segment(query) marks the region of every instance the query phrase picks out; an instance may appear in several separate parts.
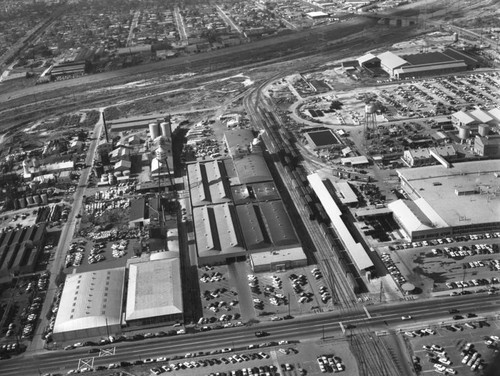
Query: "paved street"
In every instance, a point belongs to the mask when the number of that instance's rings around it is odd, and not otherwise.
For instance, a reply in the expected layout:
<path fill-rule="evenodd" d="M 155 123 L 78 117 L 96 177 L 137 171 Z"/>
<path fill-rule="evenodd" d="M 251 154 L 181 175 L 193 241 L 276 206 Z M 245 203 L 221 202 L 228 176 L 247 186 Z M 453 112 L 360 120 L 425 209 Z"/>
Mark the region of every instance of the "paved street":
<path fill-rule="evenodd" d="M 203 351 L 231 346 L 240 347 L 250 344 L 286 339 L 291 340 L 302 340 L 321 337 L 325 333 L 336 338 L 343 336 L 339 322 L 357 325 L 353 332 L 407 329 L 439 326 L 452 321 L 451 315 L 447 312 L 451 308 L 457 308 L 464 312 L 474 312 L 494 320 L 500 307 L 500 297 L 477 294 L 437 300 L 428 300 L 415 303 L 409 302 L 368 307 L 369 319 L 364 309 L 345 309 L 323 314 L 313 314 L 287 321 L 271 322 L 257 326 L 231 328 L 208 332 L 147 340 L 136 342 L 124 342 L 116 344 L 116 355 L 95 359 L 95 365 L 102 365 L 120 361 L 129 361 L 148 357 L 167 356 L 188 352 Z M 61 371 L 76 368 L 79 358 L 88 356 L 88 348 L 65 351 L 61 350 L 42 353 L 25 352 L 22 356 L 0 362 L 0 372 L 2 376 L 35 375 L 47 372 Z M 253 332 L 258 329 L 271 333 L 264 339 L 255 339 Z M 412 320 L 402 321 L 400 316 L 410 314 L 414 316 Z M 480 312 L 477 307 L 483 307 Z"/>
<path fill-rule="evenodd" d="M 83 169 L 80 178 L 79 183 L 74 194 L 74 200 L 72 209 L 69 214 L 68 219 L 62 230 L 59 242 L 55 253 L 54 260 L 51 264 L 50 271 L 51 273 L 49 287 L 40 316 L 40 321 L 34 334 L 33 339 L 28 347 L 28 351 L 35 351 L 43 349 L 45 342 L 42 337 L 43 331 L 47 325 L 47 321 L 46 316 L 51 307 L 53 301 L 57 290 L 57 286 L 55 282 L 57 276 L 62 269 L 67 250 L 72 239 L 78 220 L 75 216 L 80 212 L 84 194 L 92 168 L 93 160 L 103 126 L 102 111 L 105 109 L 101 109 L 101 117 L 95 126 L 93 134 L 94 138 L 91 142 L 87 154 L 86 163 L 87 167 Z"/>

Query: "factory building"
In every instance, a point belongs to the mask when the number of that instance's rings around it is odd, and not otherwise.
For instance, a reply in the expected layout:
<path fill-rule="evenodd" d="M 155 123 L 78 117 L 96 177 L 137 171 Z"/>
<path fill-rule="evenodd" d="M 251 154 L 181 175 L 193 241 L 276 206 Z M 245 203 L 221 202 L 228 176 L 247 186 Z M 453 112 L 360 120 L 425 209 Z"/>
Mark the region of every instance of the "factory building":
<path fill-rule="evenodd" d="M 484 157 L 495 158 L 500 158 L 500 135 L 496 134 L 497 135 L 493 135 L 481 136 L 477 135 L 474 140 L 474 152 L 480 156 Z"/>
<path fill-rule="evenodd" d="M 409 240 L 413 241 L 446 237 L 456 235 L 490 232 L 500 231 L 500 190 L 498 182 L 498 176 L 500 172 L 498 161 L 493 160 L 456 163 L 452 168 L 446 168 L 441 165 L 401 170 L 397 171 L 401 186 L 409 199 L 392 202 L 387 206 L 392 210 L 394 218 L 406 235 Z"/>
<path fill-rule="evenodd" d="M 0 280 L 10 280 L 14 275 L 25 274 L 34 272 L 40 253 L 43 249 L 46 233 L 46 223 L 41 223 L 28 227 L 24 227 L 13 230 L 4 230 L 0 232 Z"/>
<path fill-rule="evenodd" d="M 125 318 L 125 322 L 128 327 L 141 326 L 152 326 L 173 324 L 183 322 L 183 308 L 182 291 L 180 271 L 180 260 L 177 258 L 166 259 L 134 263 L 129 265 L 129 270 Z"/>
<path fill-rule="evenodd" d="M 53 335 L 54 342 L 70 341 L 82 338 L 107 336 L 121 333 L 123 290 L 125 274 L 125 268 L 115 268 L 67 275 L 62 294 L 54 326 Z"/>
<path fill-rule="evenodd" d="M 474 132 L 479 132 L 479 127 L 482 123 L 490 127 L 498 126 L 500 123 L 500 108 L 494 108 L 489 110 L 476 109 L 472 111 L 457 111 L 451 115 L 452 124 L 459 130 L 465 127 Z"/>
<path fill-rule="evenodd" d="M 456 160 L 458 156 L 455 148 L 451 145 L 446 145 L 430 148 L 410 149 L 404 151 L 402 159 L 405 164 L 410 167 L 417 167 L 429 165 L 433 165 L 442 162 L 435 156 L 440 156 L 444 158 L 447 162 L 452 162 Z"/>
<path fill-rule="evenodd" d="M 222 204 L 197 207 L 193 208 L 193 217 L 198 255 L 198 260 L 199 264 L 212 264 L 223 263 L 243 257 L 246 258 L 246 252 L 243 243 L 241 233 L 236 221 L 236 215 L 234 205 L 227 203 Z"/>
<path fill-rule="evenodd" d="M 435 52 L 423 53 L 401 56 L 389 51 L 380 54 L 375 57 L 373 54 L 366 54 L 358 59 L 360 66 L 365 68 L 376 67 L 380 60 L 380 67 L 391 77 L 398 79 L 402 79 L 432 75 L 447 74 L 464 71 L 476 66 L 478 62 L 471 57 L 461 52 L 451 48 L 448 48 L 441 52 Z"/>
<path fill-rule="evenodd" d="M 230 196 L 230 192 L 226 176 L 223 162 L 219 160 L 214 160 L 203 163 L 198 162 L 187 165 L 189 186 L 192 205 L 194 207 L 210 204 L 222 203 L 231 201 Z"/>

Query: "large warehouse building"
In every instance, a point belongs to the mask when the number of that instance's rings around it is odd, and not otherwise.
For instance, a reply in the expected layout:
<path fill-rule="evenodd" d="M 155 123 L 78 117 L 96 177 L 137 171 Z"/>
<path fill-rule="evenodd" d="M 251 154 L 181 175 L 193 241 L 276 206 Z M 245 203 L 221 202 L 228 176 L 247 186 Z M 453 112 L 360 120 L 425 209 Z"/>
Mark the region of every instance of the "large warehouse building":
<path fill-rule="evenodd" d="M 445 51 L 423 53 L 401 56 L 395 53 L 388 51 L 382 53 L 376 56 L 370 53 L 358 58 L 358 62 L 361 68 L 372 69 L 379 66 L 383 70 L 391 77 L 401 79 L 431 75 L 436 74 L 446 74 L 463 71 L 478 66 L 478 61 L 472 57 L 460 51 L 448 47 Z"/>
<path fill-rule="evenodd" d="M 328 216 L 331 222 L 332 227 L 342 244 L 345 250 L 349 255 L 352 262 L 360 273 L 372 269 L 374 265 L 368 253 L 362 244 L 356 241 L 347 227 L 343 217 L 343 213 L 335 201 L 327 187 L 320 176 L 317 173 L 306 176 L 316 195 L 320 201 Z"/>
<path fill-rule="evenodd" d="M 177 258 L 166 259 L 130 264 L 129 269 L 126 310 L 125 321 L 127 326 L 145 326 L 166 325 L 173 324 L 177 322 L 183 322 L 183 310 L 182 291 L 180 271 L 180 260 Z"/>
<path fill-rule="evenodd" d="M 250 130 L 237 129 L 225 133 L 224 140 L 232 158 L 192 163 L 187 166 L 189 185 L 199 264 L 218 264 L 238 260 L 244 260 L 250 253 L 274 251 L 300 247 L 300 242 L 282 202 L 272 176 L 260 148 L 253 145 L 254 137 Z"/>
<path fill-rule="evenodd" d="M 106 336 L 113 335 L 121 332 L 121 324 L 124 278 L 125 274 L 125 268 L 115 268 L 67 275 L 58 310 L 53 332 L 53 338 L 55 342 L 76 340 L 80 338 Z"/>
<path fill-rule="evenodd" d="M 413 241 L 445 237 L 454 235 L 479 233 L 500 231 L 500 184 L 498 180 L 500 168 L 497 160 L 478 161 L 455 164 L 453 168 L 446 168 L 440 165 L 437 166 L 398 170 L 401 187 L 408 196 L 410 200 L 398 200 L 389 204 L 395 219 L 404 231 L 409 240 Z"/>

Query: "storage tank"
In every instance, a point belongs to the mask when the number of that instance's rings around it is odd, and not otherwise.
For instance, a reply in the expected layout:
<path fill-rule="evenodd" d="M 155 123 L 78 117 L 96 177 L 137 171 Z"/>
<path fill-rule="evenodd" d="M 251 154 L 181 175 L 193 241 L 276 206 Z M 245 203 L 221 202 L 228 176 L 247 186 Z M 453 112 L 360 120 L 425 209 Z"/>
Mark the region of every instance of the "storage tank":
<path fill-rule="evenodd" d="M 42 201 L 39 195 L 35 195 L 34 197 L 33 195 L 34 202 L 38 205 L 40 205 Z"/>
<path fill-rule="evenodd" d="M 466 126 L 461 126 L 459 129 L 459 133 L 458 137 L 462 140 L 465 140 L 470 137 L 470 128 Z"/>
<path fill-rule="evenodd" d="M 376 113 L 376 105 L 373 103 L 369 103 L 365 105 L 365 113 L 368 114 L 372 114 Z"/>
<path fill-rule="evenodd" d="M 160 131 L 157 123 L 150 123 L 149 126 L 150 138 L 154 140 L 155 139 L 160 136 Z"/>
<path fill-rule="evenodd" d="M 490 130 L 490 128 L 488 124 L 479 124 L 478 127 L 478 134 L 483 137 L 488 135 Z"/>
<path fill-rule="evenodd" d="M 165 137 L 170 138 L 171 136 L 171 130 L 170 123 L 166 122 L 161 122 L 160 125 L 161 135 Z"/>
<path fill-rule="evenodd" d="M 43 204 L 46 205 L 48 204 L 48 195 L 46 193 L 42 193 L 44 194 L 41 194 L 41 199 Z"/>

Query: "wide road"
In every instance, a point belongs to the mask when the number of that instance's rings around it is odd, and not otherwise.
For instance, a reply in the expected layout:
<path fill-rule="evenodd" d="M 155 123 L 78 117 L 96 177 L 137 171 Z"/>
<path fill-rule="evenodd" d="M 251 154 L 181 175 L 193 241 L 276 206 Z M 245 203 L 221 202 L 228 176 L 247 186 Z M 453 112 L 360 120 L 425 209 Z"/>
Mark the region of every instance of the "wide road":
<path fill-rule="evenodd" d="M 33 336 L 29 349 L 33 351 L 43 349 L 45 342 L 42 337 L 44 330 L 48 323 L 46 316 L 54 300 L 57 289 L 56 279 L 58 274 L 62 270 L 67 250 L 72 239 L 77 223 L 77 215 L 80 211 L 85 191 L 92 168 L 94 155 L 96 151 L 103 125 L 103 113 L 104 109 L 101 109 L 100 119 L 95 126 L 93 135 L 94 139 L 90 143 L 87 153 L 86 162 L 87 167 L 82 170 L 78 186 L 73 197 L 73 204 L 68 219 L 63 228 L 55 254 L 55 258 L 50 269 L 51 274 L 49 284 L 50 288 L 47 293 L 40 316 L 40 321 Z"/>
<path fill-rule="evenodd" d="M 419 327 L 437 327 L 453 321 L 448 309 L 457 308 L 463 313 L 474 312 L 481 317 L 496 318 L 496 314 L 500 309 L 500 296 L 495 295 L 475 294 L 452 298 L 448 297 L 440 299 L 418 301 L 367 307 L 367 313 L 363 308 L 357 309 L 338 310 L 334 312 L 304 316 L 288 321 L 271 322 L 257 326 L 232 328 L 215 331 L 171 337 L 166 337 L 134 342 L 116 343 L 116 351 L 114 355 L 94 359 L 94 365 L 106 365 L 113 362 L 130 361 L 152 357 L 181 355 L 187 352 L 196 352 L 227 347 L 242 348 L 249 344 L 283 340 L 300 340 L 325 336 L 338 338 L 344 336 L 339 322 L 352 324 L 356 326 L 352 333 L 382 330 L 415 329 Z M 47 372 L 64 372 L 78 367 L 78 359 L 88 357 L 88 348 L 72 350 L 37 353 L 27 352 L 18 357 L 0 362 L 0 372 L 1 376 L 36 375 Z M 254 331 L 258 329 L 267 331 L 270 335 L 264 338 L 254 338 Z M 413 315 L 413 320 L 401 321 L 402 315 Z M 481 311 L 476 310 L 481 306 Z"/>

